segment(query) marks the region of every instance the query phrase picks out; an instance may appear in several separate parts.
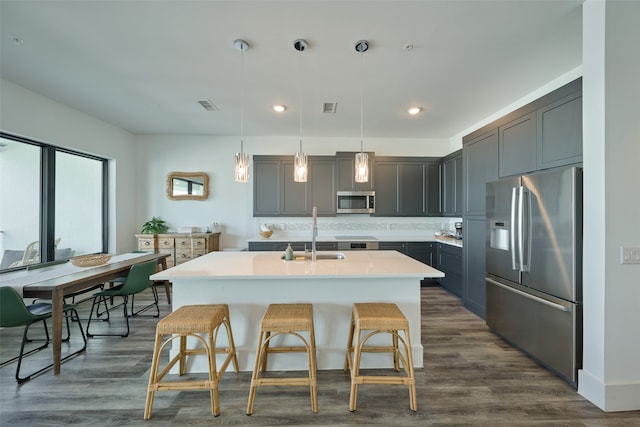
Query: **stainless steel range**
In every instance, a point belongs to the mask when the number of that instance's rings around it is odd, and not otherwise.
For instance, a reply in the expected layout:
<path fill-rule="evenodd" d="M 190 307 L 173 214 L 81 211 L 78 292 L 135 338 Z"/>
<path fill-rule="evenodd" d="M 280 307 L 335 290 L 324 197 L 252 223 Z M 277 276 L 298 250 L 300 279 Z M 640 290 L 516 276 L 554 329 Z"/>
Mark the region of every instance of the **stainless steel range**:
<path fill-rule="evenodd" d="M 335 236 L 336 240 L 338 240 L 338 250 L 378 250 L 379 245 L 376 237 L 370 236 Z"/>

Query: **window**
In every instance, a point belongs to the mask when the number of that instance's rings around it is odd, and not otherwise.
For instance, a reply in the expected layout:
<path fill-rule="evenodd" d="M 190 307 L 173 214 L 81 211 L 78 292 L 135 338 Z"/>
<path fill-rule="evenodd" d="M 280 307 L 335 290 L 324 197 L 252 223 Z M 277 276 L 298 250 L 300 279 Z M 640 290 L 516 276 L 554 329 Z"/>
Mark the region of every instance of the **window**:
<path fill-rule="evenodd" d="M 2 256 L 0 271 L 12 268 L 23 268 L 28 265 L 68 258 L 73 256 L 107 251 L 106 190 L 107 160 L 6 134 L 0 132 L 0 252 Z"/>

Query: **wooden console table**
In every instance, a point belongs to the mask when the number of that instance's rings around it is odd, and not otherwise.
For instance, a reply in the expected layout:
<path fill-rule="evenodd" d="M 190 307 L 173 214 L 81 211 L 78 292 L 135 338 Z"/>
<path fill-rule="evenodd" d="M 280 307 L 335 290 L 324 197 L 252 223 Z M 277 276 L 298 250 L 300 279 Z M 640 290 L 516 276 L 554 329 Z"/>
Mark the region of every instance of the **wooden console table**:
<path fill-rule="evenodd" d="M 213 251 L 219 251 L 219 241 L 220 231 L 213 233 L 176 233 L 154 234 L 136 234 L 135 236 L 138 240 L 138 250 L 151 251 L 155 253 L 162 253 L 169 254 L 167 260 L 167 267 L 172 267 L 183 263 L 197 257 Z"/>

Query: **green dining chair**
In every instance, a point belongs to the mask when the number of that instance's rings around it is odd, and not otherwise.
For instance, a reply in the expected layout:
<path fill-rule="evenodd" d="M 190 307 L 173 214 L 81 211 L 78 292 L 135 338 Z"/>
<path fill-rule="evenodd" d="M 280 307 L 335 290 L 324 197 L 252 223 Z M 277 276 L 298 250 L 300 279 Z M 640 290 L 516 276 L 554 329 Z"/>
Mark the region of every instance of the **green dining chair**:
<path fill-rule="evenodd" d="M 51 304 L 42 302 L 29 305 L 25 305 L 22 297 L 15 289 L 9 286 L 0 287 L 0 327 L 5 328 L 25 326 L 19 355 L 0 364 L 0 368 L 18 359 L 15 378 L 19 384 L 23 383 L 29 380 L 34 376 L 49 369 L 54 365 L 52 363 L 24 377 L 19 376 L 23 358 L 27 356 L 35 353 L 47 347 L 49 343 L 50 339 L 46 320 L 51 317 L 52 308 Z M 24 349 L 27 342 L 35 341 L 28 338 L 28 331 L 32 324 L 42 321 L 46 338 L 43 344 L 25 353 Z M 67 341 L 70 337 L 70 329 L 69 318 L 78 319 L 78 314 L 74 305 L 65 304 L 63 311 L 66 319 L 67 335 Z M 63 361 L 86 350 L 86 337 L 81 324 L 78 320 L 77 323 L 83 340 L 83 345 L 81 349 L 71 353 L 61 359 Z"/>
<path fill-rule="evenodd" d="M 104 336 L 117 336 L 128 337 L 130 330 L 129 317 L 137 315 L 155 306 L 156 310 L 154 317 L 159 317 L 158 295 L 155 287 L 151 286 L 150 276 L 156 272 L 157 261 L 153 260 L 147 262 L 133 265 L 130 270 L 123 284 L 95 293 L 91 310 L 87 326 L 87 337 Z M 113 297 L 122 297 L 122 303 L 108 308 L 107 317 L 100 320 L 105 321 L 110 321 L 110 312 L 122 306 L 126 323 L 126 334 L 118 334 L 90 333 L 90 326 L 94 316 L 94 312 L 97 312 L 96 308 L 102 303 L 106 304 L 106 299 Z M 151 288 L 154 302 L 137 311 L 132 310 L 130 315 L 127 309 L 129 297 L 133 298 L 137 294 Z"/>

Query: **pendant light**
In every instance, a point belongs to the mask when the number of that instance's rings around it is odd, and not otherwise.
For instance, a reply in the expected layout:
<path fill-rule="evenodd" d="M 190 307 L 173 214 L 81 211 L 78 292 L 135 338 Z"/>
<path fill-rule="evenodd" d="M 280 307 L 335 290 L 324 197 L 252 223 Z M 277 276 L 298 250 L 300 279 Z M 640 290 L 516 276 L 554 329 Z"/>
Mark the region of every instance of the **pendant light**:
<path fill-rule="evenodd" d="M 241 52 L 241 94 L 240 117 L 240 152 L 235 154 L 235 181 L 244 183 L 248 182 L 249 176 L 249 155 L 243 151 L 243 136 L 244 91 L 244 52 L 248 51 L 249 45 L 245 40 L 239 39 L 234 40 L 234 47 Z"/>
<path fill-rule="evenodd" d="M 302 53 L 308 46 L 307 42 L 303 39 L 298 39 L 294 41 L 294 48 L 300 52 L 300 94 L 299 92 L 300 101 L 299 105 L 300 117 L 299 121 L 300 129 L 299 150 L 294 157 L 294 182 L 307 182 L 308 169 L 307 156 L 302 150 L 302 106 L 303 108 L 302 95 Z"/>
<path fill-rule="evenodd" d="M 359 52 L 361 61 L 360 84 L 361 84 L 360 91 L 360 139 L 361 151 L 355 155 L 355 182 L 364 183 L 369 181 L 369 176 L 368 153 L 363 152 L 363 81 L 362 77 L 363 73 L 363 53 L 367 51 L 369 47 L 367 40 L 359 40 L 355 46 L 355 50 Z"/>

